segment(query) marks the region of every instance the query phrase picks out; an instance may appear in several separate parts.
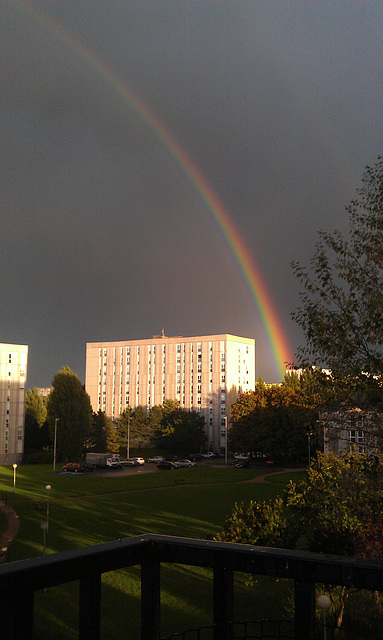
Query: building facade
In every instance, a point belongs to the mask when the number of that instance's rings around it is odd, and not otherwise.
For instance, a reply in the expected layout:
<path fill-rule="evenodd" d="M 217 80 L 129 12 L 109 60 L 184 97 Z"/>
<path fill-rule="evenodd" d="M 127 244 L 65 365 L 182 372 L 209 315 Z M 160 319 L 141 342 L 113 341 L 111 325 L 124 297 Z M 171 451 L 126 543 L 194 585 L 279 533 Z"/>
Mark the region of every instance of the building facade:
<path fill-rule="evenodd" d="M 355 451 L 359 453 L 365 453 L 369 455 L 378 449 L 381 449 L 382 437 L 383 415 L 377 411 L 369 410 L 363 410 L 356 406 L 342 406 L 335 409 L 323 411 L 319 414 L 319 423 L 323 429 L 324 453 L 332 452 L 338 455 L 350 451 Z"/>
<path fill-rule="evenodd" d="M 19 462 L 22 458 L 24 443 L 25 399 L 27 369 L 28 345 L 0 344 L 0 464 L 5 465 Z"/>
<path fill-rule="evenodd" d="M 209 447 L 219 449 L 225 446 L 225 429 L 230 417 L 230 408 L 241 393 L 255 388 L 255 340 L 226 334 L 205 336 L 187 337 L 155 336 L 151 339 L 113 342 L 95 342 L 86 344 L 86 364 L 85 385 L 94 411 L 102 410 L 114 421 L 128 405 L 133 409 L 139 405 L 146 407 L 148 413 L 154 405 L 161 405 L 168 399 L 177 399 L 183 409 L 196 411 L 205 417 Z"/>

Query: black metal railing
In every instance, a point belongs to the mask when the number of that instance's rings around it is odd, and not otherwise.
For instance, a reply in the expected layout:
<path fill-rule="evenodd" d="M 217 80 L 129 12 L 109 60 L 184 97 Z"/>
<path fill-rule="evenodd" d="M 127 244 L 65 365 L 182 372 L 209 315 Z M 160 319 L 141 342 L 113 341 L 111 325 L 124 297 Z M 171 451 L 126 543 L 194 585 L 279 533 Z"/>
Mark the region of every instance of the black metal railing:
<path fill-rule="evenodd" d="M 171 563 L 210 568 L 212 572 L 212 591 L 213 595 L 212 626 L 214 640 L 230 640 L 233 636 L 234 572 L 293 579 L 295 608 L 292 637 L 296 640 L 310 640 L 315 634 L 315 583 L 338 585 L 383 592 L 383 566 L 353 559 L 311 553 L 218 542 L 146 534 L 135 538 L 125 539 L 94 546 L 11 563 L 0 566 L 0 638 L 6 640 L 33 640 L 34 592 L 73 581 L 79 581 L 79 613 L 78 634 L 79 640 L 99 640 L 101 616 L 101 580 L 103 573 L 137 565 L 141 566 L 141 640 L 158 640 L 160 636 L 160 623 L 161 563 Z"/>

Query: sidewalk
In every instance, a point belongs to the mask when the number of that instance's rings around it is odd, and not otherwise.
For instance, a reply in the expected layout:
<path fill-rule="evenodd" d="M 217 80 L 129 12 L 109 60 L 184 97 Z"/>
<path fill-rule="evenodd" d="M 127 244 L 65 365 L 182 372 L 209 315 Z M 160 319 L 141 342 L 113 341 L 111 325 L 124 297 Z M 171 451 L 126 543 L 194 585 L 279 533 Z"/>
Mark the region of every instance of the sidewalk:
<path fill-rule="evenodd" d="M 2 512 L 6 515 L 8 523 L 6 531 L 0 535 L 0 564 L 5 562 L 7 550 L 9 546 L 18 533 L 20 528 L 20 521 L 18 516 L 11 506 L 3 501 L 0 501 L 0 508 Z"/>

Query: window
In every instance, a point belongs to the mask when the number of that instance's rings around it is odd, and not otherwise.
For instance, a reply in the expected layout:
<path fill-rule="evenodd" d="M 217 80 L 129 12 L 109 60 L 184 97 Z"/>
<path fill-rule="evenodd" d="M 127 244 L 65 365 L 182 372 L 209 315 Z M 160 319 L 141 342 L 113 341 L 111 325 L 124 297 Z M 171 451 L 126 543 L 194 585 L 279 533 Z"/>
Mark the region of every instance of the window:
<path fill-rule="evenodd" d="M 349 430 L 349 442 L 351 443 L 355 443 L 356 441 L 356 434 L 355 430 Z"/>

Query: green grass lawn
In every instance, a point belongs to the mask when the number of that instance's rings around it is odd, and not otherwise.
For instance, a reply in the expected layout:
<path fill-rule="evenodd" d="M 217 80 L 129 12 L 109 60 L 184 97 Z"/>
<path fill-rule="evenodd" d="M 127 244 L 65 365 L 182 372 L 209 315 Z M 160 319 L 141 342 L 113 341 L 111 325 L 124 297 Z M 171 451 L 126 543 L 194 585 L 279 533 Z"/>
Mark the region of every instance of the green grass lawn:
<path fill-rule="evenodd" d="M 11 561 L 43 554 L 43 535 L 39 524 L 46 519 L 47 493 L 45 486 L 50 483 L 50 528 L 47 537 L 47 554 L 150 532 L 168 535 L 207 539 L 221 530 L 235 503 L 242 501 L 272 499 L 278 495 L 294 473 L 271 475 L 268 482 L 252 482 L 253 478 L 265 471 L 242 470 L 204 465 L 174 472 L 136 473 L 124 476 L 81 474 L 65 475 L 52 472 L 51 466 L 29 466 L 17 467 L 16 492 L 13 496 L 13 468 L 0 467 L 0 493 L 10 491 L 10 500 L 19 516 L 21 524 L 20 532 L 8 551 L 7 560 Z M 211 620 L 211 584 L 209 570 L 191 567 L 167 566 L 163 568 L 162 614 L 164 635 L 200 624 L 209 624 Z M 140 568 L 107 573 L 103 578 L 103 637 L 113 640 L 124 636 L 124 630 L 129 629 L 129 638 L 139 638 Z M 36 596 L 36 639 L 54 638 L 65 640 L 73 637 L 73 630 L 77 625 L 77 584 L 50 589 Z M 236 578 L 236 617 L 240 619 L 252 617 L 275 616 L 276 593 L 287 589 L 284 583 L 264 579 L 249 588 L 243 575 Z M 174 479 L 184 478 L 186 485 L 174 486 Z M 266 597 L 272 587 L 273 597 Z"/>

